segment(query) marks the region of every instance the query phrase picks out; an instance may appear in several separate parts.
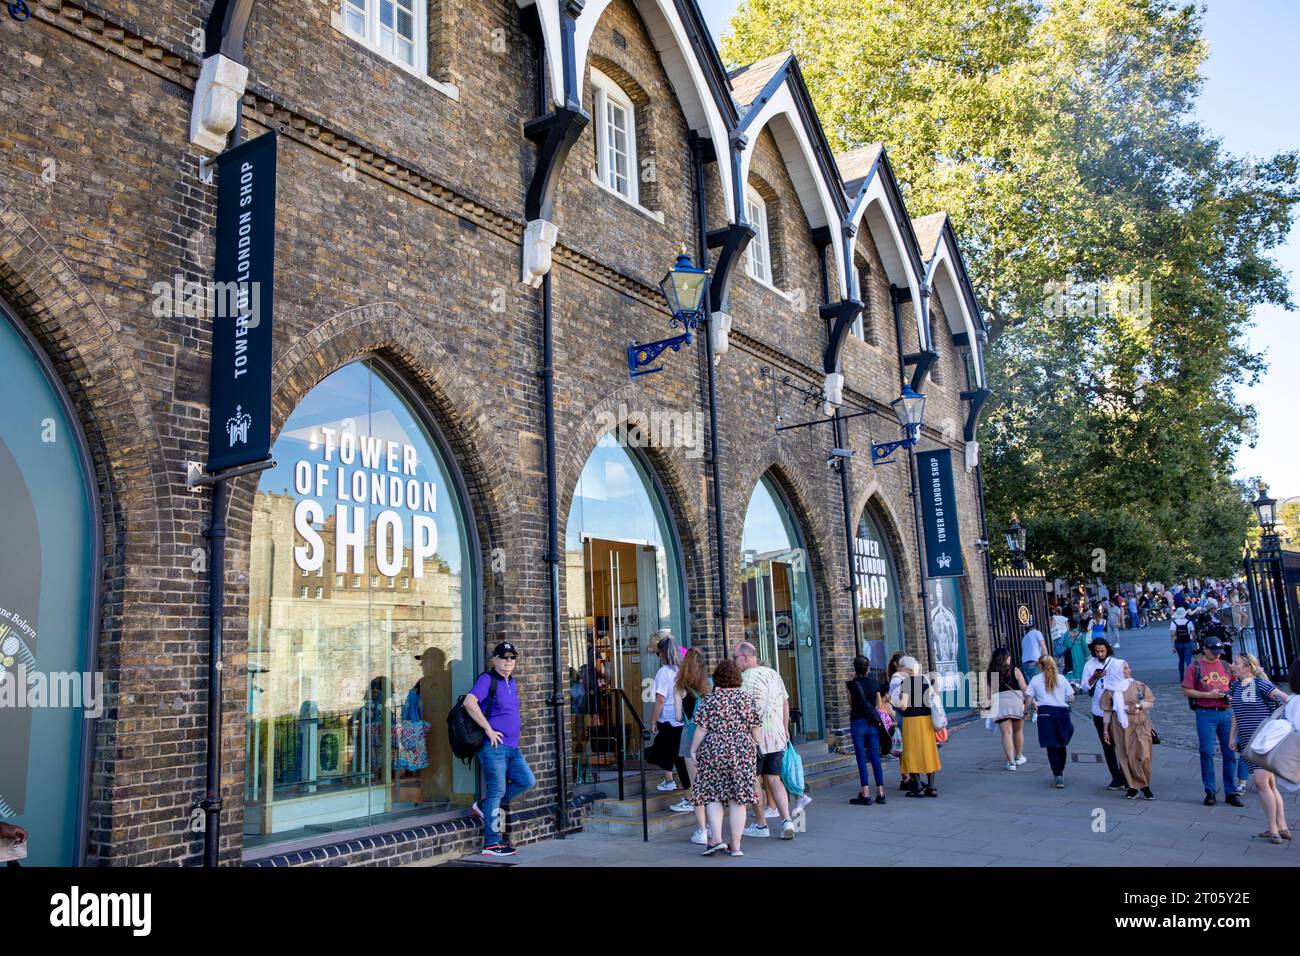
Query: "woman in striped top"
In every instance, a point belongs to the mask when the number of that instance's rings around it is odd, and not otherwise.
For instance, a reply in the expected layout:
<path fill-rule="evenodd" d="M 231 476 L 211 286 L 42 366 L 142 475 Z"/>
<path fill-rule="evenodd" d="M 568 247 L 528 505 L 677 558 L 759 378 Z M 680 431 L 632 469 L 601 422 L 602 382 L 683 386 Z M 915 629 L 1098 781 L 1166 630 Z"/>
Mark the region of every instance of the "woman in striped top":
<path fill-rule="evenodd" d="M 1287 695 L 1268 680 L 1256 657 L 1247 653 L 1236 653 L 1231 666 L 1235 678 L 1229 688 L 1232 713 L 1231 746 L 1239 755 L 1260 725 L 1272 714 L 1274 701 L 1283 705 L 1288 699 Z M 1283 801 L 1272 773 L 1239 757 L 1253 776 L 1265 814 L 1267 830 L 1258 834 L 1254 838 L 1281 845 L 1292 836 L 1285 819 Z"/>

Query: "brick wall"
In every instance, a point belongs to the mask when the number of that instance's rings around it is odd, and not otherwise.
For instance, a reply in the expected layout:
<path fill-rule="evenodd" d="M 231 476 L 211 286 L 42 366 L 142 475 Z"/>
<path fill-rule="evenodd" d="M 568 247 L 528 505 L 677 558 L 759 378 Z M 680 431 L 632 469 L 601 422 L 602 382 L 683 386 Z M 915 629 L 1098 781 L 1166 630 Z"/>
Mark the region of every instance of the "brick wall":
<path fill-rule="evenodd" d="M 191 805 L 204 789 L 208 580 L 201 561 L 209 495 L 184 487 L 184 463 L 206 456 L 208 322 L 153 316 L 151 285 L 210 273 L 215 190 L 201 184 L 187 126 L 198 57 L 190 45 L 207 4 L 41 3 L 24 26 L 5 21 L 0 88 L 23 91 L 0 107 L 0 290 L 37 336 L 69 389 L 92 448 L 105 519 L 101 665 L 107 675 L 108 711 L 97 724 L 91 792 L 90 861 L 109 865 L 196 864 L 203 838 L 186 830 Z M 540 784 L 523 806 L 526 840 L 549 833 L 557 763 L 545 699 L 550 686 L 545 474 L 542 469 L 541 296 L 518 282 L 524 186 L 536 154 L 519 129 L 532 114 L 534 54 L 508 1 L 430 12 L 449 28 L 429 66 L 437 79 L 457 85 L 456 99 L 345 38 L 330 23 L 335 3 L 259 4 L 250 32 L 245 136 L 280 130 L 273 408 L 277 430 L 300 399 L 332 370 L 374 353 L 396 366 L 446 438 L 463 473 L 482 550 L 484 649 L 506 636 L 519 644 L 527 726 L 523 748 Z M 646 30 L 629 0 L 607 9 L 591 44 L 593 62 L 638 90 L 638 137 L 655 164 L 639 210 L 592 183 L 593 130 L 588 127 L 570 157 L 559 192 L 554 278 L 556 423 L 560 529 L 564 528 L 577 478 L 609 415 L 628 410 L 694 411 L 708 408 L 702 347 L 666 355 L 664 372 L 628 381 L 626 345 L 671 334 L 656 284 L 681 244 L 697 253 L 687 126 Z M 780 265 L 777 290 L 737 273 L 733 284 L 734 346 L 716 367 L 731 640 L 741 632 L 740 545 L 746 508 L 757 481 L 770 472 L 797 514 L 813 580 L 827 728 L 841 726 L 854 640 L 838 476 L 826 467 L 829 426 L 777 434 L 773 425 L 821 415 L 778 381 L 784 375 L 818 387 L 826 330 L 820 316 L 819 253 L 771 131 L 761 132 L 752 170 L 768 195 Z M 844 355 L 848 397 L 886 415 L 850 421 L 852 521 L 870 501 L 898 559 L 910 649 L 923 650 L 910 488 L 904 464 L 871 468 L 867 442 L 893 436 L 887 404 L 898 392 L 897 362 L 887 280 L 869 236 L 859 235 L 858 252 L 870 266 L 870 311 L 880 345 L 850 340 Z M 234 864 L 242 853 L 249 544 L 255 476 L 233 484 L 228 536 L 222 859 Z M 681 550 L 692 640 L 716 660 L 723 653 L 708 461 L 681 448 L 649 448 L 646 456 L 665 491 Z M 465 849 L 474 839 L 458 826 L 438 826 L 355 847 L 349 839 L 287 862 L 403 863 Z M 967 565 L 966 624 L 973 662 L 988 641 L 972 476 L 958 468 Z M 927 395 L 944 416 L 960 414 L 956 364 Z M 710 226 L 724 216 L 716 165 L 705 170 Z M 960 462 L 961 440 L 927 428 L 926 439 L 952 445 Z M 505 548 L 505 572 L 490 570 L 491 549 Z M 916 347 L 909 305 L 903 323 Z"/>

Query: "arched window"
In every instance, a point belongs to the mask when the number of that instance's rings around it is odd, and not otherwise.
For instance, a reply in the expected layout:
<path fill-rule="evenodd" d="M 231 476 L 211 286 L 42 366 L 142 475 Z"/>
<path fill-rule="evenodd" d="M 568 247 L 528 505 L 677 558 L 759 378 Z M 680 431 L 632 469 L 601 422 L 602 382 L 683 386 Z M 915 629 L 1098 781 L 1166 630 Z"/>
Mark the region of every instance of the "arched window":
<path fill-rule="evenodd" d="M 468 687 L 477 672 L 478 594 L 475 535 L 454 468 L 434 430 L 377 359 L 348 364 L 317 384 L 291 414 L 273 448 L 278 465 L 263 474 L 255 497 L 249 593 L 248 726 L 244 824 L 246 849 L 350 825 L 365 826 L 404 815 L 456 809 L 472 802 L 476 784 L 474 772 L 451 756 L 443 718 L 452 705 L 454 689 Z"/>
<path fill-rule="evenodd" d="M 855 568 L 858 591 L 858 616 L 861 653 L 870 658 L 873 668 L 884 669 L 891 654 L 904 649 L 903 617 L 898 574 L 890 546 L 870 512 L 864 509 L 858 524 L 855 545 Z"/>
<path fill-rule="evenodd" d="M 601 438 L 582 470 L 573 495 L 566 530 L 565 561 L 570 705 L 573 713 L 574 775 L 578 783 L 597 782 L 603 769 L 614 769 L 615 749 L 612 736 L 617 717 L 611 691 L 619 687 L 643 707 L 643 721 L 651 718 L 653 697 L 647 702 L 643 692 L 659 666 L 651 645 L 657 631 L 668 630 L 681 646 L 688 645 L 680 552 L 665 501 L 640 455 L 619 443 L 613 431 Z"/>
<path fill-rule="evenodd" d="M 89 457 L 78 424 L 45 356 L 8 311 L 0 308 L 0 404 L 7 410 L 0 420 L 0 608 L 0 819 L 28 830 L 28 862 L 39 866 L 79 865 L 84 850 L 87 720 L 104 707 L 102 680 L 93 675 L 91 642 L 98 629 L 99 517 Z"/>
<path fill-rule="evenodd" d="M 756 646 L 760 660 L 780 672 L 790 695 L 791 718 L 798 736 L 809 741 L 823 736 L 818 674 L 818 648 L 811 576 L 806 552 L 794 514 L 776 484 L 766 475 L 757 485 L 748 504 L 742 535 L 742 563 L 741 570 L 745 640 Z"/>
<path fill-rule="evenodd" d="M 752 186 L 746 186 L 746 218 L 757 232 L 746 249 L 746 269 L 750 276 L 769 285 L 773 284 L 772 252 L 766 201 Z"/>

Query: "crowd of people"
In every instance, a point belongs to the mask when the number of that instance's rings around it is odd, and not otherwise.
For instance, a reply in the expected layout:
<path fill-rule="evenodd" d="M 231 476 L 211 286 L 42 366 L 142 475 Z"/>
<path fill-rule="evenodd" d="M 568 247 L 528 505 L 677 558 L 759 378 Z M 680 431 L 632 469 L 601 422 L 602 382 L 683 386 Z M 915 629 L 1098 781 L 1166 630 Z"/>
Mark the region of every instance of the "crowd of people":
<path fill-rule="evenodd" d="M 1021 642 L 1018 662 L 1005 646 L 994 651 L 987 674 L 990 697 L 984 716 L 987 727 L 997 732 L 1008 772 L 1025 766 L 1025 722 L 1033 723 L 1056 789 L 1064 788 L 1069 745 L 1075 733 L 1073 703 L 1084 694 L 1109 776 L 1106 788 L 1130 799 L 1153 800 L 1152 747 L 1160 742 L 1151 719 L 1157 696 L 1117 654 L 1119 632 L 1168 621 L 1171 653 L 1177 657 L 1180 689 L 1196 727 L 1205 806 L 1218 803 L 1220 774 L 1225 804 L 1236 808 L 1253 782 L 1266 825 L 1254 838 L 1281 845 L 1292 839 L 1282 793 L 1300 791 L 1300 771 L 1246 750 L 1264 725 L 1283 721 L 1285 734 L 1300 735 L 1300 660 L 1291 665 L 1285 688 L 1273 683 L 1252 654 L 1230 648 L 1241 591 L 1181 586 L 1167 590 L 1114 590 L 1094 605 L 1052 602 L 1049 638 L 1030 621 Z M 653 681 L 652 743 L 645 752 L 647 763 L 663 770 L 658 792 L 683 791 L 671 811 L 694 814 L 696 824 L 690 839 L 707 855 L 743 856 L 743 839 L 793 839 L 812 796 L 804 792 L 802 772 L 790 738 L 790 696 L 779 673 L 762 661 L 754 645 L 744 641 L 711 669 L 702 648 L 681 649 L 666 630 L 652 641 L 660 665 Z M 916 658 L 898 652 L 879 677 L 866 656 L 856 656 L 847 689 L 851 736 L 860 783 L 851 805 L 886 804 L 889 793 L 882 762 L 897 757 L 900 789 L 909 798 L 938 797 L 939 746 L 948 739 L 947 718 L 938 694 Z M 473 808 L 483 821 L 485 855 L 513 855 L 503 823 L 510 802 L 535 784 L 519 747 L 521 716 L 513 674 L 518 655 L 513 644 L 501 643 L 494 652 L 493 669 L 482 674 L 465 699 L 467 712 L 483 729 L 484 801 Z"/>

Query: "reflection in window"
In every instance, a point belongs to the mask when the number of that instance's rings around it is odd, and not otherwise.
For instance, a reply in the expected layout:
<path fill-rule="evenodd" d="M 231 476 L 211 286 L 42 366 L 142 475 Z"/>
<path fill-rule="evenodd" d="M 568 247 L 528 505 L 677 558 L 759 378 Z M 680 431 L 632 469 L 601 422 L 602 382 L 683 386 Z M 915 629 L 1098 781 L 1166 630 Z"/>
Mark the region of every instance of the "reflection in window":
<path fill-rule="evenodd" d="M 892 553 L 887 542 L 869 513 L 864 511 L 859 522 L 855 542 L 855 570 L 858 589 L 858 619 L 862 653 L 870 659 L 874 668 L 884 670 L 891 654 L 904 648 L 899 584 Z"/>
<path fill-rule="evenodd" d="M 475 593 L 467 518 L 445 462 L 425 426 L 372 360 L 345 366 L 314 387 L 290 417 L 275 444 L 276 467 L 263 473 L 255 500 L 250 583 L 249 708 L 244 822 L 246 847 L 470 804 L 474 794 L 474 774 L 451 757 L 442 718 L 451 707 L 453 689 L 467 687 L 474 676 L 475 619 L 460 595 Z M 283 583 L 328 563 L 352 583 L 307 603 L 292 600 Z M 378 587 L 380 577 L 393 573 L 409 556 L 413 586 L 404 592 Z"/>
<path fill-rule="evenodd" d="M 800 739 L 818 739 L 822 734 L 819 695 L 815 620 L 812 608 L 812 588 L 806 552 L 791 510 L 772 480 L 765 476 L 754 489 L 747 509 L 742 536 L 742 560 L 741 573 L 745 640 L 756 646 L 760 660 L 780 673 L 790 695 L 791 720 Z"/>
<path fill-rule="evenodd" d="M 617 716 L 611 690 L 620 688 L 643 707 L 642 720 L 650 721 L 654 701 L 644 702 L 643 682 L 654 677 L 659 662 L 650 647 L 656 631 L 667 628 L 679 644 L 686 645 L 679 560 L 666 506 L 639 457 L 620 446 L 611 432 L 600 440 L 583 469 L 574 492 L 566 530 L 565 573 L 568 626 L 567 652 L 575 782 L 593 784 L 612 774 L 617 764 Z"/>

